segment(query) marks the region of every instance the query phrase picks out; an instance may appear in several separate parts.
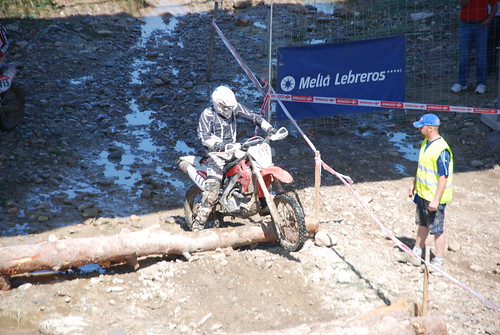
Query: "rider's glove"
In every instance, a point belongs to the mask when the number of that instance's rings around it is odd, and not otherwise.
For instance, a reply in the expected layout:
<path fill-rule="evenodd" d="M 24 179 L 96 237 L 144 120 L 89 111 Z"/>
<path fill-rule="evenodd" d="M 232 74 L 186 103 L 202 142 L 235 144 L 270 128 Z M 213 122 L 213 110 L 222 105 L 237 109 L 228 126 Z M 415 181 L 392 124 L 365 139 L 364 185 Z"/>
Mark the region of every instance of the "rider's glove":
<path fill-rule="evenodd" d="M 272 136 L 273 134 L 274 136 L 277 132 L 277 130 L 275 128 L 271 127 L 271 128 L 267 130 L 267 133 Z"/>

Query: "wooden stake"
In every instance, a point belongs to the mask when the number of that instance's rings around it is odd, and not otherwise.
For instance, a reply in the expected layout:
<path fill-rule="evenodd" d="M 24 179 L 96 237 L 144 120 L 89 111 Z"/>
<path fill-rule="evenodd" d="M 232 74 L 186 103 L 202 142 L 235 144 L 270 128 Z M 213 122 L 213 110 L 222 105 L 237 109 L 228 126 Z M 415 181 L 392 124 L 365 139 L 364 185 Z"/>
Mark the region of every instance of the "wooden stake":
<path fill-rule="evenodd" d="M 419 316 L 425 316 L 427 307 L 428 297 L 428 288 L 429 272 L 429 268 L 428 264 L 430 259 L 430 253 L 429 248 L 425 248 L 425 263 L 426 261 L 424 272 L 423 296 L 423 299 L 420 314 Z"/>
<path fill-rule="evenodd" d="M 319 151 L 316 151 L 315 154 L 315 202 L 314 206 L 315 210 L 315 216 L 317 224 L 319 224 L 320 220 L 320 195 L 321 173 L 321 166 L 317 163 L 319 162 L 321 157 Z"/>

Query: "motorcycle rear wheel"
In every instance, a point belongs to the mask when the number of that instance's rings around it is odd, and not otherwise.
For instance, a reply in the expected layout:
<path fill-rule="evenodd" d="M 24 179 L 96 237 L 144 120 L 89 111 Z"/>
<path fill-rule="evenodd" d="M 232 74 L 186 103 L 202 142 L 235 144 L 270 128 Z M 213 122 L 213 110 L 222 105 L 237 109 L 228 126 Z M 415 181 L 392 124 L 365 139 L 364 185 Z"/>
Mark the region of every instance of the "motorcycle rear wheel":
<path fill-rule="evenodd" d="M 0 95 L 0 129 L 7 131 L 11 131 L 18 125 L 21 120 L 24 113 L 25 105 L 25 98 L 23 90 L 17 85 L 13 85 L 10 89 Z"/>
<path fill-rule="evenodd" d="M 307 236 L 305 220 L 303 211 L 296 199 L 287 194 L 279 194 L 274 197 L 274 202 L 281 217 L 281 222 L 274 222 L 276 229 L 278 229 L 280 233 L 280 243 L 282 247 L 291 252 L 299 251 L 303 246 L 306 240 Z"/>
<path fill-rule="evenodd" d="M 185 230 L 192 231 L 193 224 L 198 208 L 201 204 L 203 193 L 201 189 L 196 186 L 191 186 L 187 191 L 185 197 L 184 203 L 184 207 L 185 221 L 181 223 L 181 227 Z M 219 228 L 223 221 L 223 217 L 218 213 L 214 213 L 212 212 L 209 217 L 205 224 L 205 228 Z"/>

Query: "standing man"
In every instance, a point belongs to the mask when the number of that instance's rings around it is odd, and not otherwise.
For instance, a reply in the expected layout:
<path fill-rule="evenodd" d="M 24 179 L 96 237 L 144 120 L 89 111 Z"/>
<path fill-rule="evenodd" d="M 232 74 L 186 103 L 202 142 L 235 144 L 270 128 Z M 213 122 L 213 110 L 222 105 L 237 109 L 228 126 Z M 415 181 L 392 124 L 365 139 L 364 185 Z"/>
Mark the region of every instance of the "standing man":
<path fill-rule="evenodd" d="M 476 55 L 476 86 L 475 93 L 482 94 L 486 93 L 487 70 L 487 51 L 488 27 L 494 16 L 497 10 L 497 0 L 458 0 L 460 7 L 459 46 L 459 66 L 457 82 L 451 88 L 452 92 L 457 93 L 466 89 L 469 75 L 469 62 L 472 49 L 475 45 Z"/>
<path fill-rule="evenodd" d="M 435 245 L 435 257 L 430 263 L 439 268 L 443 268 L 444 262 L 445 239 L 444 226 L 444 217 L 446 204 L 452 200 L 453 162 L 453 155 L 448 144 L 439 134 L 440 119 L 433 114 L 425 114 L 417 121 L 412 124 L 418 129 L 424 139 L 421 145 L 416 176 L 408 191 L 408 196 L 413 197 L 416 204 L 416 222 L 418 226 L 415 246 L 412 251 L 421 257 L 428 234 L 434 235 Z M 410 263 L 417 266 L 421 264 L 420 260 L 405 253 L 398 261 Z M 431 268 L 431 272 L 435 271 Z"/>
<path fill-rule="evenodd" d="M 207 151 L 208 157 L 208 162 L 207 177 L 200 206 L 193 222 L 192 230 L 203 230 L 219 194 L 223 175 L 223 169 L 229 157 L 224 151 L 226 144 L 232 143 L 236 143 L 237 131 L 237 119 L 243 119 L 251 122 L 271 135 L 277 132 L 266 120 L 243 105 L 237 102 L 234 92 L 226 86 L 219 86 L 211 94 L 212 105 L 204 110 L 201 114 L 198 126 L 198 136 Z"/>

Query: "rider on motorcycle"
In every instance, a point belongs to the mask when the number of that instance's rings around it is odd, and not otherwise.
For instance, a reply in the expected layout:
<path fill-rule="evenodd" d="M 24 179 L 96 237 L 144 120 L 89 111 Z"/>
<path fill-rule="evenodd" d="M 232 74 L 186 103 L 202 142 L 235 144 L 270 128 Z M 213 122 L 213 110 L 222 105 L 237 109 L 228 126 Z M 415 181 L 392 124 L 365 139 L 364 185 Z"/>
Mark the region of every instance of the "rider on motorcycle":
<path fill-rule="evenodd" d="M 223 174 L 223 168 L 226 163 L 226 159 L 230 158 L 230 154 L 224 153 L 225 145 L 229 143 L 236 143 L 237 127 L 237 117 L 252 122 L 271 135 L 277 132 L 266 120 L 259 115 L 254 113 L 246 107 L 237 102 L 235 95 L 231 89 L 225 86 L 219 86 L 211 94 L 212 106 L 205 109 L 201 114 L 198 127 L 198 136 L 207 151 L 208 159 L 207 178 L 205 182 L 205 187 L 202 200 L 193 223 L 193 230 L 201 230 L 205 228 L 205 224 L 217 199 L 221 185 Z"/>

